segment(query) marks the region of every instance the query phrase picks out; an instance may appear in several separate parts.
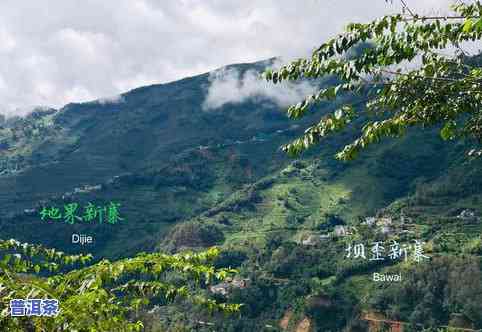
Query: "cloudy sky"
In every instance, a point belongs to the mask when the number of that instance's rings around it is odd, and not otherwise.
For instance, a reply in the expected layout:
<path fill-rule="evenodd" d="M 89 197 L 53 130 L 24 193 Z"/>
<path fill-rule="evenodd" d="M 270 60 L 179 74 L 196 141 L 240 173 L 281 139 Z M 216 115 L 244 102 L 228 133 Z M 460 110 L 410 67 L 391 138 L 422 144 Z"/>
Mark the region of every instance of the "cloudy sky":
<path fill-rule="evenodd" d="M 275 56 L 293 57 L 305 54 L 322 41 L 340 31 L 350 21 L 369 21 L 377 16 L 399 10 L 396 1 L 391 5 L 382 0 L 169 0 L 56 0 L 42 1 L 20 0 L 1 0 L 0 5 L 0 114 L 21 114 L 38 105 L 60 107 L 69 102 L 77 102 L 110 97 L 142 85 L 166 82 L 212 70 L 228 64 L 261 60 Z M 426 12 L 446 7 L 450 0 L 406 0 L 413 9 Z"/>

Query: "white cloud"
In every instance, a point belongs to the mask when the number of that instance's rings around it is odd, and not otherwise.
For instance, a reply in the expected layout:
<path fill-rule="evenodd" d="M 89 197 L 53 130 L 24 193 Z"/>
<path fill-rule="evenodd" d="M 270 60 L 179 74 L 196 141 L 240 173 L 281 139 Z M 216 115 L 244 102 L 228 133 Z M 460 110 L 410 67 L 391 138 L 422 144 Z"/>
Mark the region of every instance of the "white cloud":
<path fill-rule="evenodd" d="M 206 98 L 203 104 L 203 109 L 207 110 L 211 110 L 219 108 L 226 104 L 232 103 L 234 104 L 241 103 L 249 99 L 262 98 L 271 100 L 280 107 L 286 107 L 302 100 L 307 94 L 311 94 L 316 91 L 316 87 L 306 81 L 297 83 L 285 82 L 275 85 L 260 78 L 261 73 L 254 70 L 249 70 L 243 73 L 234 68 L 224 68 L 211 73 L 209 78 L 210 82 Z M 281 63 L 277 62 L 274 66 L 278 66 Z"/>
<path fill-rule="evenodd" d="M 291 57 L 306 54 L 319 43 L 340 31 L 348 22 L 369 20 L 398 9 L 397 5 L 389 5 L 384 0 L 364 1 L 342 0 L 202 0 L 106 0 L 102 1 L 88 0 L 80 1 L 68 0 L 33 1 L 27 0 L 1 0 L 0 5 L 0 75 L 6 88 L 0 87 L 0 113 L 21 114 L 36 105 L 59 107 L 70 102 L 80 102 L 118 94 L 142 85 L 171 81 L 211 70 L 233 63 L 257 61 L 277 56 Z M 449 0 L 407 0 L 417 11 L 445 7 Z M 284 102 L 285 95 L 270 96 L 278 102 Z M 241 94 L 255 94 L 242 87 Z M 241 80 L 252 80 L 249 74 Z"/>
<path fill-rule="evenodd" d="M 0 29 L 0 55 L 1 53 L 5 54 L 11 52 L 15 47 L 16 46 L 16 42 L 13 36 L 8 32 L 4 29 Z"/>
<path fill-rule="evenodd" d="M 98 99 L 97 102 L 102 105 L 111 104 L 117 104 L 124 103 L 125 101 L 124 97 L 121 95 L 114 95 L 116 96 L 105 97 Z"/>

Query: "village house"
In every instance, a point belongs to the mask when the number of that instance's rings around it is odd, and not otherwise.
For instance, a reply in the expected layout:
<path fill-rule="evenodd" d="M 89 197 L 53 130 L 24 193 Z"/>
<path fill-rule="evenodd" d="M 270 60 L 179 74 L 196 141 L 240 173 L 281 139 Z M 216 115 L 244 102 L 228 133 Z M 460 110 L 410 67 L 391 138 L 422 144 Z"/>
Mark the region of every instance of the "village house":
<path fill-rule="evenodd" d="M 467 220 L 475 220 L 476 218 L 475 212 L 472 210 L 468 209 L 464 209 L 457 217 L 458 219 Z"/>
<path fill-rule="evenodd" d="M 385 226 L 381 226 L 379 230 L 381 234 L 387 235 L 391 234 L 393 231 L 392 227 L 387 225 L 383 225 Z"/>
<path fill-rule="evenodd" d="M 24 214 L 29 215 L 34 215 L 36 211 L 35 209 L 24 209 Z"/>
<path fill-rule="evenodd" d="M 331 238 L 330 234 L 312 235 L 314 234 L 310 235 L 305 239 L 301 241 L 301 244 L 305 246 L 314 246 L 320 243 L 320 242 Z"/>
<path fill-rule="evenodd" d="M 239 288 L 246 288 L 248 284 L 249 280 L 250 279 L 246 279 L 234 278 L 230 283 L 232 287 Z"/>
<path fill-rule="evenodd" d="M 388 215 L 383 215 L 385 216 L 377 217 L 372 216 L 368 217 L 365 217 L 363 224 L 372 227 L 376 226 L 378 232 L 382 233 L 387 235 L 393 233 L 394 230 L 393 219 L 392 217 Z M 403 214 L 401 218 L 404 218 Z"/>
<path fill-rule="evenodd" d="M 375 217 L 366 217 L 365 220 L 364 224 L 368 226 L 372 226 L 376 224 L 376 220 L 377 221 Z"/>
<path fill-rule="evenodd" d="M 314 235 L 309 235 L 306 239 L 302 240 L 301 244 L 305 246 L 313 246 L 317 244 L 318 244 L 318 237 Z"/>
<path fill-rule="evenodd" d="M 339 237 L 341 237 L 349 235 L 349 232 L 346 226 L 342 225 L 336 225 L 334 229 L 334 234 Z"/>
<path fill-rule="evenodd" d="M 98 184 L 100 185 L 84 185 L 83 187 L 79 188 L 74 188 L 74 193 L 86 193 L 94 191 L 97 191 L 102 189 L 102 185 Z"/>
<path fill-rule="evenodd" d="M 249 279 L 231 278 L 227 278 L 225 282 L 211 286 L 209 289 L 214 294 L 220 294 L 224 296 L 228 295 L 230 291 L 234 288 L 246 288 L 248 285 Z"/>
<path fill-rule="evenodd" d="M 384 216 L 380 218 L 379 218 L 376 223 L 379 226 L 388 226 L 392 225 L 393 221 L 391 216 Z"/>
<path fill-rule="evenodd" d="M 210 287 L 210 291 L 214 294 L 220 294 L 224 296 L 228 294 L 229 284 L 227 283 L 219 283 L 221 284 L 217 284 Z"/>

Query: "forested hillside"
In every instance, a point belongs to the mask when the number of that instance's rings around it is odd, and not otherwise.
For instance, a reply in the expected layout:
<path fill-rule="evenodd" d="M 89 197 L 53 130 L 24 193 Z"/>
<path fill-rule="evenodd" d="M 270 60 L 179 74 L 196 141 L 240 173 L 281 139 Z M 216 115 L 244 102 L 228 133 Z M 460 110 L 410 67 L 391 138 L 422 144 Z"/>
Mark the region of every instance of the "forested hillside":
<path fill-rule="evenodd" d="M 140 251 L 160 250 L 170 252 L 220 246 L 222 251 L 216 262 L 216 267 L 236 267 L 247 284 L 242 287 L 221 286 L 226 292 L 207 291 L 220 301 L 244 304 L 238 316 L 211 316 L 182 302 L 147 313 L 153 329 L 174 330 L 210 329 L 213 324 L 228 331 L 272 330 L 298 328 L 304 324 L 322 331 L 337 331 L 348 325 L 364 331 L 367 323 L 361 319 L 365 313 L 376 313 L 388 318 L 414 324 L 446 325 L 458 314 L 475 327 L 481 327 L 480 286 L 472 279 L 480 276 L 482 196 L 480 160 L 467 157 L 469 146 L 462 142 L 444 142 L 433 129 L 411 132 L 401 140 L 389 140 L 364 152 L 362 158 L 349 162 L 335 161 L 332 155 L 355 136 L 353 131 L 328 140 L 296 159 L 286 157 L 278 147 L 294 138 L 312 118 L 291 123 L 278 107 L 268 100 L 253 100 L 238 104 L 227 104 L 218 110 L 208 111 L 201 108 L 209 79 L 207 74 L 163 85 L 140 88 L 122 95 L 122 101 L 104 104 L 100 102 L 68 105 L 59 110 L 38 111 L 25 118 L 8 119 L 1 128 L 1 237 L 42 244 L 72 253 L 91 252 L 97 257 L 129 257 Z M 346 258 L 346 248 L 354 241 L 394 240 L 406 243 L 415 240 L 427 242 L 431 264 L 352 261 Z M 105 204 L 112 201 L 119 203 L 122 220 L 115 224 L 103 224 L 41 220 L 40 210 L 47 205 L 61 207 L 71 202 Z M 387 287 L 370 281 L 373 271 L 401 272 L 408 277 L 401 283 Z M 92 246 L 74 247 L 70 241 L 73 232 L 92 234 L 96 241 Z M 366 217 L 391 218 L 391 225 L 366 225 Z M 235 65 L 238 70 L 262 69 L 266 63 Z M 427 297 L 439 292 L 450 294 L 442 304 Z M 336 108 L 336 104 L 324 103 L 318 107 L 326 113 Z M 357 102 L 348 93 L 343 100 Z M 471 278 L 466 282 L 456 276 Z M 467 268 L 480 272 L 466 273 Z"/>

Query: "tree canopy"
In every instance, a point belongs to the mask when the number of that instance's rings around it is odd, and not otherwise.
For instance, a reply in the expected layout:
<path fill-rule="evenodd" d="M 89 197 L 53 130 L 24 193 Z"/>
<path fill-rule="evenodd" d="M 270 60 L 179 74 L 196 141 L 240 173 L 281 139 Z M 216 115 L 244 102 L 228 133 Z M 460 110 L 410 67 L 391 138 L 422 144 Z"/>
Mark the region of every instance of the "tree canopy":
<path fill-rule="evenodd" d="M 69 255 L 55 250 L 12 240 L 0 240 L 0 252 L 2 259 L 0 263 L 0 327 L 3 331 L 141 331 L 143 326 L 137 315 L 141 308 L 145 309 L 152 300 L 166 304 L 179 297 L 186 298 L 211 310 L 234 312 L 239 310 L 240 305 L 236 304 L 219 303 L 200 294 L 191 285 L 208 284 L 213 281 L 223 280 L 236 271 L 229 269 L 217 269 L 209 263 L 220 253 L 218 249 L 212 248 L 204 252 L 167 255 L 160 253 L 142 253 L 134 257 L 112 262 L 105 259 L 92 265 L 90 255 Z M 9 301 L 13 299 L 43 299 L 46 298 L 59 300 L 60 310 L 56 317 L 10 317 Z M 173 274 L 175 278 L 168 277 Z"/>
<path fill-rule="evenodd" d="M 360 150 L 386 137 L 401 137 L 409 127 L 441 125 L 440 134 L 446 140 L 466 137 L 480 141 L 482 137 L 482 113 L 480 109 L 482 98 L 482 70 L 478 57 L 471 57 L 462 49 L 465 42 L 480 41 L 482 34 L 482 5 L 479 0 L 471 3 L 457 3 L 451 7 L 452 14 L 445 16 L 421 16 L 410 10 L 402 0 L 405 9 L 404 13 L 385 16 L 366 24 L 352 23 L 347 26 L 344 32 L 323 43 L 315 50 L 310 58 L 301 58 L 275 70 L 266 70 L 264 74 L 265 79 L 274 83 L 304 79 L 314 79 L 333 76 L 339 79 L 336 83 L 321 90 L 288 109 L 287 113 L 290 118 L 297 119 L 314 110 L 314 106 L 321 101 L 334 100 L 344 93 L 363 94 L 366 100 L 360 105 L 345 104 L 333 113 L 323 116 L 319 122 L 309 127 L 302 136 L 282 147 L 285 152 L 296 155 L 316 144 L 326 136 L 344 130 L 357 119 L 364 122 L 359 137 L 336 154 L 336 159 L 349 160 L 355 157 Z M 347 53 L 363 43 L 371 44 L 353 57 Z M 401 69 L 409 63 L 412 69 Z M 482 154 L 474 149 L 471 153 Z"/>

